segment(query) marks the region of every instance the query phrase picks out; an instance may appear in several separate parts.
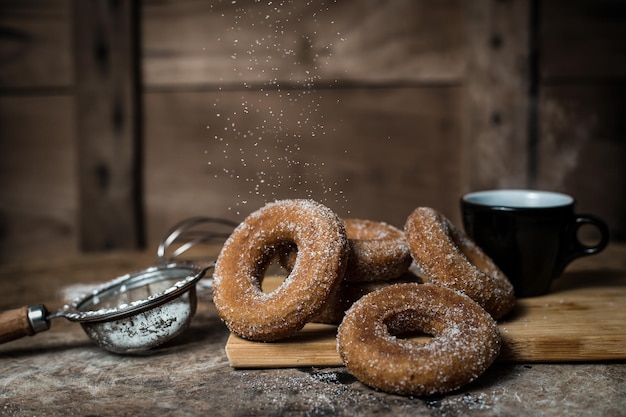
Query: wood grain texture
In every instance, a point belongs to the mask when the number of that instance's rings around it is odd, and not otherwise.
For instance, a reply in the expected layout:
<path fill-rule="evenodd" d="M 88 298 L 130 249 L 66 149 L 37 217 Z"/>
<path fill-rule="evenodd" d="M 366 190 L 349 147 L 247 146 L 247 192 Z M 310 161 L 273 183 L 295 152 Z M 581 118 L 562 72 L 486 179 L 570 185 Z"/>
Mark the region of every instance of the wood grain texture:
<path fill-rule="evenodd" d="M 578 210 L 593 213 L 603 218 L 610 226 L 612 239 L 626 240 L 626 195 L 622 190 L 626 189 L 626 169 L 623 162 L 626 156 L 625 129 L 622 115 L 626 106 L 626 37 L 626 6 L 624 2 L 607 0 L 594 2 L 585 1 L 567 2 L 541 2 L 540 42 L 541 58 L 540 74 L 541 86 L 538 98 L 539 138 L 537 145 L 537 186 L 570 193 L 577 198 Z"/>
<path fill-rule="evenodd" d="M 224 85 L 297 85 L 367 82 L 457 82 L 462 78 L 465 66 L 463 2 L 458 0 L 431 1 L 398 0 L 391 2 L 368 0 L 347 0 L 335 2 L 315 0 L 304 2 L 291 1 L 279 3 L 244 1 L 232 2 L 161 1 L 146 4 L 143 9 L 144 79 L 147 86 Z"/>
<path fill-rule="evenodd" d="M 526 1 L 503 1 L 481 0 L 472 2 L 467 6 L 468 20 L 467 40 L 468 44 L 466 81 L 467 107 L 463 110 L 466 121 L 463 155 L 465 159 L 466 181 L 467 190 L 498 188 L 529 188 L 529 122 L 530 98 L 528 93 L 529 79 L 529 57 L 530 3 Z"/>
<path fill-rule="evenodd" d="M 588 271 L 583 273 L 566 275 L 556 282 L 550 294 L 539 297 L 519 299 L 512 314 L 498 324 L 504 345 L 499 360 L 517 362 L 556 362 L 626 360 L 626 274 L 622 271 Z M 338 366 L 342 364 L 336 348 L 336 327 L 311 323 L 294 337 L 271 343 L 264 343 L 248 341 L 231 334 L 227 343 L 226 350 L 230 365 L 236 368 L 270 368 L 302 366 Z"/>
<path fill-rule="evenodd" d="M 93 2 L 75 1 L 73 5 L 75 38 L 77 147 L 78 157 L 80 248 L 86 251 L 140 247 L 143 241 L 140 148 L 140 119 L 137 62 L 136 8 L 134 2 Z"/>
<path fill-rule="evenodd" d="M 461 128 L 457 110 L 460 106 L 461 90 L 445 88 L 349 89 L 310 91 L 263 92 L 149 93 L 146 102 L 146 200 L 148 229 L 153 232 L 157 225 L 172 224 L 179 219 L 196 215 L 220 216 L 240 220 L 269 201 L 280 198 L 315 198 L 343 216 L 378 219 L 403 227 L 406 218 L 416 206 L 425 205 L 437 207 L 452 218 L 458 218 L 457 197 L 460 193 L 459 148 Z"/>
<path fill-rule="evenodd" d="M 0 0 L 0 75 L 0 91 L 8 91 L 32 89 L 49 90 L 67 89 L 73 84 L 72 38 L 70 4 L 72 0 L 52 0 L 43 2 L 35 0 L 14 1 L 8 0 Z"/>
<path fill-rule="evenodd" d="M 70 97 L 62 96 L 33 97 L 29 96 L 0 96 L 0 262 L 16 261 L 38 257 L 47 257 L 77 251 L 77 233 L 76 222 L 77 208 L 76 156 L 74 152 L 75 133 L 73 123 L 73 103 Z"/>
<path fill-rule="evenodd" d="M 35 333 L 28 319 L 28 307 L 25 306 L 20 308 L 12 310 L 0 312 L 0 343 L 3 343 L 15 340 L 25 336 L 31 336 Z"/>
<path fill-rule="evenodd" d="M 22 258 L 79 250 L 81 216 L 93 215 L 115 223 L 121 214 L 114 208 L 98 211 L 80 208 L 77 183 L 101 197 L 94 173 L 117 172 L 115 191 L 105 197 L 128 214 L 139 197 L 145 200 L 146 238 L 153 242 L 165 228 L 189 214 L 217 214 L 237 219 L 261 205 L 267 196 L 302 196 L 307 189 L 341 213 L 380 218 L 401 225 L 409 208 L 429 204 L 456 218 L 459 194 L 478 188 L 528 185 L 528 178 L 536 178 L 535 186 L 574 193 L 581 209 L 602 216 L 610 223 L 614 239 L 625 239 L 623 184 L 623 124 L 616 115 L 623 113 L 624 4 L 618 0 L 527 2 L 518 1 L 402 0 L 390 2 L 346 0 L 329 2 L 238 2 L 157 1 L 140 3 L 141 52 L 137 57 L 142 68 L 144 93 L 134 98 L 149 108 L 132 115 L 126 106 L 127 95 L 107 82 L 93 84 L 111 92 L 100 100 L 75 101 L 79 88 L 73 60 L 75 41 L 91 42 L 85 37 L 74 38 L 72 2 L 68 0 L 34 1 L 0 0 L 0 70 L 1 120 L 0 259 Z M 125 131 L 145 127 L 147 149 L 130 157 L 125 138 L 106 148 L 122 113 Z M 528 30 L 538 32 L 538 95 L 527 102 Z M 249 156 L 254 143 L 242 137 L 249 131 L 262 138 L 270 157 L 279 164 L 273 169 Z M 85 135 L 74 127 L 81 122 L 96 145 L 88 153 L 101 159 L 89 162 L 85 172 L 76 172 Z M 527 105 L 536 107 L 536 142 L 528 150 Z M 212 140 L 220 127 L 223 140 L 232 142 L 229 162 L 223 159 L 224 144 Z M 278 179 L 271 187 L 254 190 L 264 174 Z M 83 118 L 86 113 L 101 114 L 102 126 Z M 116 237 L 127 236 L 129 228 L 108 227 Z M 234 155 L 244 148 L 247 167 Z M 538 14 L 528 13 L 528 4 L 539 4 Z M 115 67 L 128 67 L 128 61 L 115 60 Z M 146 175 L 139 185 L 127 179 Z M 36 176 L 33 164 L 44 167 Z M 108 237 L 104 246 L 118 244 Z M 97 23 L 87 28 L 96 34 Z M 239 173 L 243 181 L 230 176 Z"/>

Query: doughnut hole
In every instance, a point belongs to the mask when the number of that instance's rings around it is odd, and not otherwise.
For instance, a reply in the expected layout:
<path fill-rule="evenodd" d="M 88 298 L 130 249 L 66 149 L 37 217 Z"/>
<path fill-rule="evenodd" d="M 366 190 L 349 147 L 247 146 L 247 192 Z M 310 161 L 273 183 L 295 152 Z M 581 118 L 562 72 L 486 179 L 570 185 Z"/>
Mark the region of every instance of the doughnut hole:
<path fill-rule="evenodd" d="M 270 246 L 267 250 L 267 257 L 260 261 L 259 264 L 264 266 L 264 270 L 260 276 L 263 276 L 261 287 L 262 291 L 267 294 L 271 293 L 281 285 L 289 275 L 295 261 L 297 253 L 297 247 L 296 243 L 289 241 L 285 241 Z M 283 262 L 286 256 L 290 257 L 290 264 Z M 290 269 L 285 265 L 290 265 Z M 264 279 L 269 277 L 272 279 Z"/>
<path fill-rule="evenodd" d="M 405 340 L 413 344 L 422 345 L 429 343 L 435 336 L 435 331 L 427 326 L 427 324 L 431 318 L 414 310 L 406 310 L 401 312 L 393 314 L 386 318 L 383 322 L 386 327 L 389 334 L 397 339 Z"/>

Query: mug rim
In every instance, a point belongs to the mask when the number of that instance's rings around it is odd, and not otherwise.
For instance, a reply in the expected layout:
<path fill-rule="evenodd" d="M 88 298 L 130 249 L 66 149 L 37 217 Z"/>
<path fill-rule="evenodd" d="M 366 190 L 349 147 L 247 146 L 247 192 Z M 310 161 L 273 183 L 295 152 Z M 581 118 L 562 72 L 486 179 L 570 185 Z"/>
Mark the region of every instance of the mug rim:
<path fill-rule="evenodd" d="M 542 210 L 567 207 L 573 205 L 575 201 L 572 196 L 564 193 L 551 191 L 527 189 L 493 189 L 471 192 L 462 196 L 462 202 L 466 204 L 493 209 L 528 210 Z M 507 194 L 509 197 L 502 197 Z M 508 201 L 503 200 L 508 198 Z"/>

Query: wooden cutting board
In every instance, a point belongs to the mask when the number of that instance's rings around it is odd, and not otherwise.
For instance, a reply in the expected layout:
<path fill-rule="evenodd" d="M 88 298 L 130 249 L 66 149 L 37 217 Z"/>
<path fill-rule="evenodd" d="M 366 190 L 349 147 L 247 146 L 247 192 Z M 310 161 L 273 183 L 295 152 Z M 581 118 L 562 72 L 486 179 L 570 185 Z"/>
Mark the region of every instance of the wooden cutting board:
<path fill-rule="evenodd" d="M 499 323 L 503 344 L 500 360 L 515 362 L 555 362 L 578 361 L 626 360 L 626 273 L 622 271 L 601 271 L 569 274 L 556 281 L 551 293 L 545 296 L 520 299 L 511 315 Z M 226 351 L 230 365 L 236 368 L 266 368 L 320 366 L 338 366 L 342 365 L 336 349 L 336 326 L 310 323 L 294 336 L 278 342 L 265 343 L 248 341 L 231 334 L 227 342 Z"/>

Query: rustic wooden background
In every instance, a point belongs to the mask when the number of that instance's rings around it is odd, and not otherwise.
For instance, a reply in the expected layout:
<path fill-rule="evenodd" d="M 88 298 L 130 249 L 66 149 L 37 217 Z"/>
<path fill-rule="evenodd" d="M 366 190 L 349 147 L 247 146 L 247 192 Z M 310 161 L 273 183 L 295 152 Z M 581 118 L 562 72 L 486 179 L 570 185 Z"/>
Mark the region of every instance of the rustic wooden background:
<path fill-rule="evenodd" d="M 342 216 L 383 220 L 401 227 L 413 208 L 422 205 L 434 206 L 459 223 L 458 200 L 463 192 L 487 188 L 528 187 L 570 192 L 577 197 L 579 211 L 595 213 L 609 222 L 614 240 L 626 240 L 626 123 L 626 1 L 611 0 L 406 0 L 160 1 L 0 0 L 0 262 L 48 257 L 64 253 L 154 246 L 172 223 L 197 214 L 239 220 L 265 202 L 276 198 L 313 197 L 334 209 Z"/>

